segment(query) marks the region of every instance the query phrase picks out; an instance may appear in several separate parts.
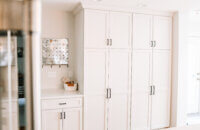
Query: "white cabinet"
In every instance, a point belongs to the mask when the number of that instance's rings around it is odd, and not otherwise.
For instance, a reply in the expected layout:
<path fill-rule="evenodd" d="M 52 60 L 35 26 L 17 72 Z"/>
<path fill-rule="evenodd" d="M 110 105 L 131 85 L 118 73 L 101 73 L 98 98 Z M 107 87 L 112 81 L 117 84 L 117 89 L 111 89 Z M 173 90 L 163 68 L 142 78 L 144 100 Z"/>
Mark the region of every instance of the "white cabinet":
<path fill-rule="evenodd" d="M 131 72 L 131 52 L 130 50 L 131 46 L 132 14 L 123 12 L 101 11 L 85 9 L 84 14 L 84 40 L 84 65 L 83 72 L 84 78 L 82 79 L 84 83 L 84 91 L 83 89 L 84 97 L 84 130 L 129 130 L 130 126 L 130 94 Z"/>
<path fill-rule="evenodd" d="M 81 130 L 82 122 L 81 123 L 82 119 L 81 121 L 82 115 L 81 117 L 82 113 L 82 112 L 80 108 L 72 108 L 70 109 L 63 109 L 64 113 L 63 128 L 63 130 Z"/>
<path fill-rule="evenodd" d="M 130 48 L 131 44 L 132 17 L 131 13 L 116 12 L 108 11 L 104 11 L 92 10 L 86 9 L 84 12 L 84 40 L 85 38 L 84 43 L 85 48 L 90 49 L 94 48 L 99 49 L 105 48 L 109 46 L 113 48 Z"/>
<path fill-rule="evenodd" d="M 172 35 L 172 19 L 171 17 L 159 16 L 148 15 L 140 14 L 134 14 L 133 17 L 133 48 L 136 49 L 142 49 L 140 50 L 148 49 L 152 49 L 152 45 L 153 46 L 155 51 L 155 49 L 162 50 L 167 50 L 171 49 Z"/>
<path fill-rule="evenodd" d="M 111 130 L 129 130 L 130 104 L 130 92 L 131 60 L 131 51 L 124 49 L 110 49 L 109 51 L 103 50 L 85 50 L 85 81 L 84 94 L 85 92 L 84 103 L 84 129 L 89 130 L 104 130 L 108 129 Z M 109 94 L 108 92 L 109 89 Z"/>
<path fill-rule="evenodd" d="M 42 111 L 42 130 L 62 130 L 63 123 L 62 120 L 62 109 L 54 109 L 56 110 L 52 109 L 54 110 L 48 110 Z"/>
<path fill-rule="evenodd" d="M 133 54 L 133 60 L 132 67 L 133 65 L 132 80 L 132 123 L 131 121 L 132 126 L 132 130 L 148 130 L 150 127 L 150 105 L 151 101 L 150 94 L 151 76 L 150 78 L 152 72 L 151 71 L 152 55 L 151 51 L 147 50 L 142 50 L 144 51 L 138 50 L 140 51 L 134 51 Z"/>
<path fill-rule="evenodd" d="M 139 130 L 158 129 L 166 127 L 169 127 L 170 115 L 170 92 L 171 86 L 170 82 L 171 74 L 171 49 L 170 51 L 171 45 L 171 17 L 154 16 L 148 15 L 138 14 L 134 16 L 137 27 L 136 26 L 136 30 L 133 25 L 134 32 L 133 39 L 135 38 L 133 45 L 133 49 L 132 70 L 132 124 L 132 130 Z M 141 34 L 142 29 L 145 35 L 143 40 L 137 37 L 136 38 L 137 34 Z M 148 19 L 152 22 L 142 22 L 142 19 Z M 151 27 L 152 26 L 152 31 L 149 31 Z M 145 31 L 145 27 L 149 27 Z M 142 35 L 139 36 L 142 37 Z"/>
<path fill-rule="evenodd" d="M 154 50 L 153 55 L 153 83 L 152 83 L 155 87 L 155 93 L 152 97 L 152 119 L 151 124 L 152 129 L 163 128 L 169 126 L 170 116 L 170 82 L 171 72 L 170 74 L 171 68 L 170 56 L 170 51 L 166 50 L 167 51 Z"/>
<path fill-rule="evenodd" d="M 152 17 L 151 15 L 139 14 L 134 14 L 133 17 L 133 48 L 136 49 L 151 49 L 152 32 Z"/>
<path fill-rule="evenodd" d="M 128 130 L 129 128 L 129 119 L 130 115 L 129 111 L 130 105 L 130 82 L 131 72 L 130 74 L 131 68 L 131 55 L 130 51 L 124 50 L 110 50 L 109 57 L 109 84 L 108 88 L 111 89 L 111 96 L 108 102 L 109 108 L 108 106 L 109 111 L 108 116 L 108 129 L 111 130 Z"/>
<path fill-rule="evenodd" d="M 131 36 L 132 20 L 132 14 L 130 13 L 114 12 L 110 12 L 109 26 L 109 37 L 111 40 L 111 47 L 114 48 L 130 48 L 131 44 Z"/>
<path fill-rule="evenodd" d="M 87 130 L 101 130 L 105 129 L 105 124 L 106 120 L 105 116 L 106 110 L 106 102 L 105 97 L 107 78 L 106 79 L 107 74 L 106 69 L 107 71 L 107 64 L 106 66 L 107 60 L 107 51 L 94 49 L 95 50 L 85 50 L 85 55 L 84 72 L 85 70 L 84 77 L 84 103 L 84 129 Z"/>
<path fill-rule="evenodd" d="M 108 12 L 104 11 L 92 10 L 85 10 L 84 19 L 85 19 L 84 26 L 85 26 L 84 29 L 85 48 L 105 48 L 106 46 L 106 40 L 108 36 Z"/>
<path fill-rule="evenodd" d="M 171 44 L 170 44 L 172 41 L 172 18 L 168 17 L 157 16 L 153 16 L 153 39 L 156 43 L 156 44 L 154 48 L 155 49 L 171 49 Z"/>
<path fill-rule="evenodd" d="M 82 107 L 81 109 L 82 103 L 82 99 L 80 98 L 71 98 L 67 99 L 54 99 L 42 100 L 42 130 L 82 130 Z"/>

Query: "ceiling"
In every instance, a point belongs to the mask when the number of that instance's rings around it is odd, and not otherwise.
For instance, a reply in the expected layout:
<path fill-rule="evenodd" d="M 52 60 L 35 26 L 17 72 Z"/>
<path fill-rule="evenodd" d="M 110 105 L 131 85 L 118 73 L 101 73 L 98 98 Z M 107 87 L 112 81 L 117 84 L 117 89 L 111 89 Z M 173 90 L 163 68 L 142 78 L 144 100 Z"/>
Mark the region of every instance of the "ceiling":
<path fill-rule="evenodd" d="M 140 8 L 143 9 L 159 10 L 164 11 L 181 11 L 196 10 L 200 10 L 200 0 L 43 0 L 45 6 L 47 6 L 51 8 L 57 8 L 62 10 L 71 11 L 73 10 L 76 5 L 82 1 L 83 2 L 91 4 L 96 4 L 110 6 L 114 6 L 119 7 L 119 6 L 135 8 L 136 9 Z"/>

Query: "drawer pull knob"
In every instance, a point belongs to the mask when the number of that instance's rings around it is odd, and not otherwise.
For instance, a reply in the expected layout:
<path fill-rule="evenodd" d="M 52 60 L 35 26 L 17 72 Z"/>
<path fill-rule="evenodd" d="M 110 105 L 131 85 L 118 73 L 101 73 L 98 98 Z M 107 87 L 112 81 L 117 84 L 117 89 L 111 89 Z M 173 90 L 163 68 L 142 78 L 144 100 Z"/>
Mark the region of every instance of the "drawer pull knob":
<path fill-rule="evenodd" d="M 59 103 L 59 105 L 66 105 L 68 103 Z"/>

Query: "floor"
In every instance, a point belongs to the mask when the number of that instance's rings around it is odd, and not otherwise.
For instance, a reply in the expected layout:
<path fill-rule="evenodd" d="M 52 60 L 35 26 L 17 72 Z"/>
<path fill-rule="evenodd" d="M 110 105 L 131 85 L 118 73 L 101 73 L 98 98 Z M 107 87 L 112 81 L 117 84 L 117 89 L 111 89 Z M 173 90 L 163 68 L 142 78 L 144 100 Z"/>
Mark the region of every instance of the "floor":
<path fill-rule="evenodd" d="M 164 130 L 200 130 L 200 125 L 193 125 L 191 126 L 179 127 L 173 128 L 161 129 Z"/>

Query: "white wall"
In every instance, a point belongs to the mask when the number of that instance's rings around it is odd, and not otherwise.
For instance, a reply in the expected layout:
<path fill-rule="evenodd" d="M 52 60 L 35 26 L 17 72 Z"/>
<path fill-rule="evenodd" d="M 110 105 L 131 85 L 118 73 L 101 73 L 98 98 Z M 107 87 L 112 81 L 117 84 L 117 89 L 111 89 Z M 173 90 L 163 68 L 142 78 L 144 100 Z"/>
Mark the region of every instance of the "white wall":
<path fill-rule="evenodd" d="M 171 126 L 182 126 L 186 125 L 187 113 L 187 66 L 187 46 L 188 26 L 188 12 L 177 12 L 174 16 L 174 28 L 173 35 L 174 39 L 173 44 L 173 62 L 172 67 L 173 65 L 172 76 L 172 100 L 171 119 Z"/>
<path fill-rule="evenodd" d="M 63 87 L 63 85 L 61 81 L 62 76 L 66 76 L 70 73 L 74 74 L 73 73 L 73 56 L 72 56 L 74 40 L 74 17 L 72 13 L 64 11 L 59 9 L 51 8 L 50 7 L 43 4 L 42 21 L 42 38 L 69 38 L 69 68 L 65 67 L 67 66 L 62 66 L 60 69 L 59 66 L 53 66 L 52 68 L 49 66 L 44 66 L 42 69 L 42 89 L 58 89 Z"/>

